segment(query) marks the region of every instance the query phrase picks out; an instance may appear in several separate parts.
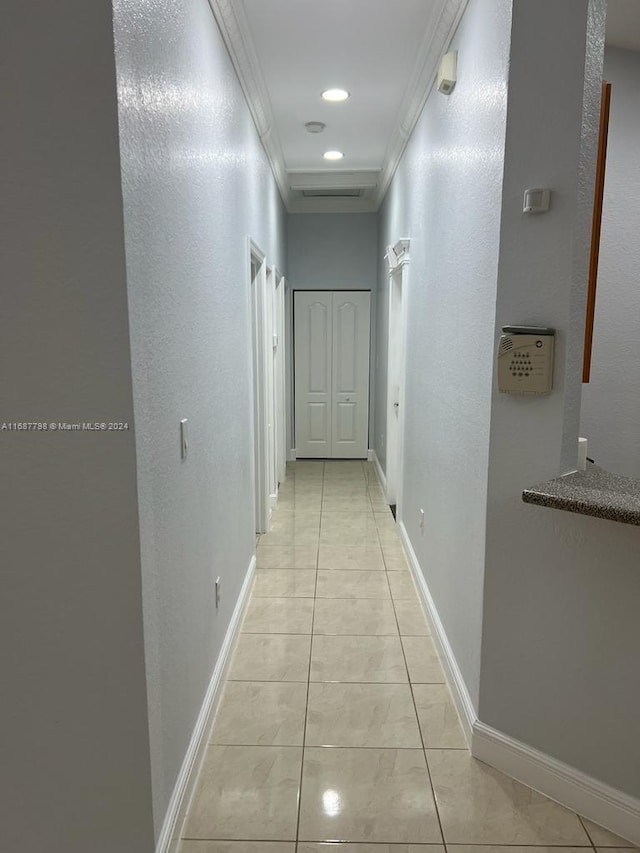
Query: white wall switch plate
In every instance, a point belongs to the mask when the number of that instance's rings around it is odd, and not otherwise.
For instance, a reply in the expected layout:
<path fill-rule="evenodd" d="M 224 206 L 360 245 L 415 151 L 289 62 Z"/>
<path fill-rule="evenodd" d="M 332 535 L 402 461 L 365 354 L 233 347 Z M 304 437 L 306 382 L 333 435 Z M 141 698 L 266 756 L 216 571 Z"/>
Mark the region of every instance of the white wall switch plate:
<path fill-rule="evenodd" d="M 183 460 L 186 459 L 188 451 L 188 432 L 187 425 L 188 423 L 186 418 L 180 420 L 180 433 L 181 453 L 181 457 Z"/>

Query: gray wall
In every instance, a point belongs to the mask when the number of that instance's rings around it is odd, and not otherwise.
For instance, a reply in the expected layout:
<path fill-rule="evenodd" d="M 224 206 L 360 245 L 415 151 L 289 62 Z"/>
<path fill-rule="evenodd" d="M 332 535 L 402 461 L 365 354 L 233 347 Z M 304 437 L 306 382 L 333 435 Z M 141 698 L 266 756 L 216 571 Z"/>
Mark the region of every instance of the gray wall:
<path fill-rule="evenodd" d="M 118 0 L 114 3 L 129 298 L 131 317 L 134 397 L 138 440 L 138 479 L 155 826 L 158 833 L 254 549 L 252 399 L 247 236 L 251 235 L 281 272 L 286 272 L 284 210 L 236 76 L 206 0 L 184 2 Z M 189 456 L 181 462 L 179 447 L 179 420 L 189 420 Z M 214 581 L 222 578 L 222 601 L 218 612 L 214 605 Z"/>
<path fill-rule="evenodd" d="M 492 415 L 480 711 L 483 722 L 606 783 L 637 797 L 640 793 L 637 711 L 640 701 L 637 654 L 640 643 L 639 528 L 524 505 L 521 490 L 575 466 L 580 399 L 583 332 L 604 31 L 603 2 L 562 4 L 543 0 L 515 5 L 512 52 L 497 312 L 497 323 L 532 322 L 556 326 L 558 333 L 553 393 L 543 400 L 520 400 L 495 393 Z M 554 192 L 550 213 L 536 218 L 523 217 L 518 209 L 524 186 L 550 186 Z M 537 45 L 544 39 L 546 62 L 540 66 Z M 585 32 L 588 40 L 585 81 Z"/>
<path fill-rule="evenodd" d="M 24 3 L 12 0 L 3 4 L 0 89 L 3 128 L 0 136 L 2 268 L 3 294 L 0 316 L 1 422 L 129 422 L 130 430 L 118 432 L 1 432 L 0 449 L 3 487 L 0 491 L 2 589 L 0 611 L 2 770 L 0 850 L 61 851 L 68 853 L 149 853 L 153 845 L 143 644 L 134 437 L 111 4 L 105 0 Z"/>
<path fill-rule="evenodd" d="M 589 438 L 589 455 L 604 467 L 616 473 L 640 477 L 640 312 L 640 160 L 638 153 L 640 134 L 640 53 L 615 49 L 606 49 L 604 78 L 612 82 L 612 95 L 601 241 L 591 380 L 583 389 L 581 433 Z"/>
<path fill-rule="evenodd" d="M 370 354 L 369 447 L 373 448 L 376 389 L 375 369 L 376 365 L 376 286 L 378 271 L 378 213 L 346 213 L 342 214 L 320 213 L 316 214 L 291 214 L 287 215 L 288 231 L 288 277 L 290 290 L 371 290 L 371 312 L 372 320 Z M 291 307 L 286 366 L 288 379 L 289 443 L 290 448 L 295 448 L 295 437 L 291 428 L 295 428 L 293 370 L 293 312 Z"/>
<path fill-rule="evenodd" d="M 381 213 L 380 258 L 386 245 L 406 236 L 411 239 L 408 304 L 403 520 L 472 698 L 477 704 L 479 687 L 488 454 L 502 171 L 503 167 L 511 3 L 506 0 L 489 4 L 471 0 L 453 43 L 459 57 L 457 86 L 451 97 L 432 92 L 393 181 Z M 378 372 L 375 446 L 379 459 L 385 460 L 387 339 L 388 335 L 388 275 L 382 266 L 378 294 Z M 419 530 L 419 508 L 425 509 L 424 537 Z"/>
<path fill-rule="evenodd" d="M 321 213 L 317 214 L 288 214 L 288 271 L 291 288 L 304 290 L 375 289 L 377 273 L 377 239 L 378 217 L 375 213 L 358 214 L 354 213 L 338 214 Z"/>

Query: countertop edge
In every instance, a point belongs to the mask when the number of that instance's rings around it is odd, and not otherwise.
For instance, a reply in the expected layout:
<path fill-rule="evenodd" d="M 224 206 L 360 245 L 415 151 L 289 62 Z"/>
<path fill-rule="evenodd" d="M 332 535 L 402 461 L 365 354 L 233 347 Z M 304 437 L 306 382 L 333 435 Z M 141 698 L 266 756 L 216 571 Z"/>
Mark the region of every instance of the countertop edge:
<path fill-rule="evenodd" d="M 594 465 L 589 465 L 585 472 L 574 472 L 525 489 L 522 494 L 522 500 L 526 503 L 627 524 L 640 526 L 640 480 L 612 474 Z"/>

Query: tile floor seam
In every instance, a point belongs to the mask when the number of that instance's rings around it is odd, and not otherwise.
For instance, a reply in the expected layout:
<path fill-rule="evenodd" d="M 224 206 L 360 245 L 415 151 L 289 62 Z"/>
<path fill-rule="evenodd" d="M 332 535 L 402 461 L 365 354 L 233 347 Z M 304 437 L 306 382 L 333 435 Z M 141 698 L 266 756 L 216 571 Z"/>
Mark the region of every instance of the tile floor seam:
<path fill-rule="evenodd" d="M 309 705 L 309 698 L 311 679 L 311 670 L 313 655 L 313 642 L 315 619 L 315 612 L 317 596 L 319 551 L 319 542 L 316 557 L 316 578 L 314 592 L 314 602 L 312 614 L 311 633 L 311 640 L 309 654 L 309 660 L 307 676 L 307 683 L 304 726 L 303 726 L 302 749 L 299 785 L 297 804 L 297 811 L 295 844 L 296 850 L 298 846 L 302 808 L 302 794 L 304 771 L 307 728 Z M 326 463 L 323 463 L 323 473 L 321 489 L 321 507 L 324 494 L 324 476 Z M 320 524 L 322 520 L 322 513 L 321 511 Z"/>
<path fill-rule="evenodd" d="M 579 821 L 589 841 L 594 853 L 598 853 L 597 852 L 596 846 L 582 817 L 580 814 L 576 813 Z"/>

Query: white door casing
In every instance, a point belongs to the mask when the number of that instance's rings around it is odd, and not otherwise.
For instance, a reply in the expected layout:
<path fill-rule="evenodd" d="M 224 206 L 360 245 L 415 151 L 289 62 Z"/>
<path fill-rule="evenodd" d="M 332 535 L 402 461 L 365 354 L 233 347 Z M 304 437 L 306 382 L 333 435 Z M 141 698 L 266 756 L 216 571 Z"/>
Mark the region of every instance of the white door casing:
<path fill-rule="evenodd" d="M 397 504 L 396 516 L 400 521 L 402 493 L 404 446 L 404 404 L 407 304 L 409 264 L 409 239 L 403 239 L 387 249 L 386 257 L 389 268 L 389 306 L 388 347 L 387 398 L 386 474 L 386 497 L 389 504 Z"/>
<path fill-rule="evenodd" d="M 251 368 L 253 399 L 254 479 L 255 530 L 258 534 L 268 532 L 270 519 L 268 459 L 269 455 L 268 436 L 265 348 L 265 324 L 266 266 L 265 255 L 252 240 L 248 237 L 248 254 L 249 302 L 252 329 Z"/>
<path fill-rule="evenodd" d="M 276 420 L 276 383 L 274 338 L 276 322 L 275 292 L 278 275 L 276 270 L 267 268 L 266 279 L 265 320 L 265 340 L 266 394 L 268 483 L 269 499 L 271 511 L 275 508 L 277 501 L 278 482 L 276 466 L 277 425 Z"/>
<path fill-rule="evenodd" d="M 366 458 L 368 449 L 369 349 L 370 323 L 370 293 L 366 291 L 297 291 L 294 295 L 294 346 L 296 454 L 298 458 Z"/>
<path fill-rule="evenodd" d="M 280 277 L 276 282 L 275 305 L 275 314 L 276 318 L 275 329 L 276 338 L 274 342 L 274 362 L 276 393 L 276 471 L 278 483 L 284 482 L 286 475 L 287 442 L 286 391 L 285 338 L 286 319 L 285 315 L 286 307 L 285 299 L 286 281 L 284 277 Z"/>

